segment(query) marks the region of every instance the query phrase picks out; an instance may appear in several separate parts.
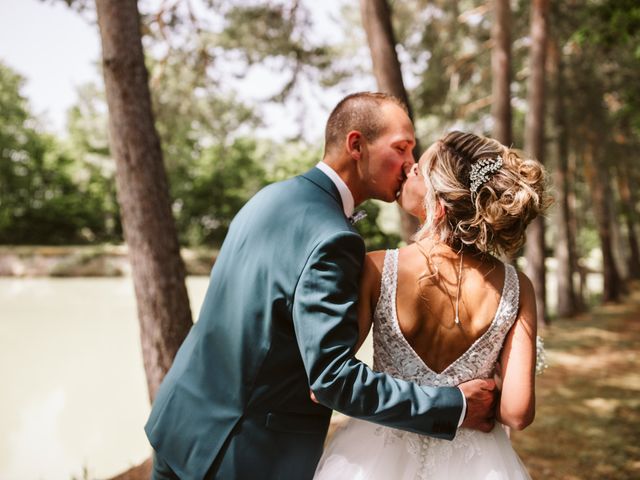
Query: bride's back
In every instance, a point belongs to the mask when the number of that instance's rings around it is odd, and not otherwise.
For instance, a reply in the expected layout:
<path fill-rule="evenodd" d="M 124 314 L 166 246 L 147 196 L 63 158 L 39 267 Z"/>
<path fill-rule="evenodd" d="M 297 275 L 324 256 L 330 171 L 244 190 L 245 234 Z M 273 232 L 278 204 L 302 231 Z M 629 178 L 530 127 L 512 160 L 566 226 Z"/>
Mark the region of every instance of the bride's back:
<path fill-rule="evenodd" d="M 466 254 L 462 256 L 462 264 L 460 255 L 444 245 L 425 248 L 415 244 L 399 250 L 396 302 L 397 317 L 400 328 L 407 341 L 428 367 L 435 372 L 441 372 L 465 352 L 489 327 L 495 315 L 499 305 L 505 278 L 505 269 L 503 264 L 492 256 Z M 459 322 L 456 322 L 456 303 L 458 307 Z"/>

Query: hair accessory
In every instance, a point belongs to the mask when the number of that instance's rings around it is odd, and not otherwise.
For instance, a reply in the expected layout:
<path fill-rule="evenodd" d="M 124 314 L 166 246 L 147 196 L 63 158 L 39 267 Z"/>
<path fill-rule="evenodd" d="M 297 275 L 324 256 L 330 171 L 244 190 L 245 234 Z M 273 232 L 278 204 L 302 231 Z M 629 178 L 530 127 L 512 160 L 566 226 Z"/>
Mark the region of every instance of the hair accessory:
<path fill-rule="evenodd" d="M 488 181 L 492 176 L 496 172 L 502 167 L 503 163 L 501 156 L 497 156 L 496 158 L 486 158 L 478 161 L 471 165 L 470 180 L 470 189 L 472 196 L 477 193 L 478 188 Z"/>

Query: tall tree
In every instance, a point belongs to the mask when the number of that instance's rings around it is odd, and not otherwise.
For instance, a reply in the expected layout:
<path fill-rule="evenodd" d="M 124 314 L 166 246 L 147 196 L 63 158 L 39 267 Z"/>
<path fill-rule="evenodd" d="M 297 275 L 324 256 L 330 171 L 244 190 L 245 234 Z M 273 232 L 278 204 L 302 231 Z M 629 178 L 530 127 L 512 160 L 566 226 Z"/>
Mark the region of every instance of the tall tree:
<path fill-rule="evenodd" d="M 150 399 L 154 398 L 161 381 L 168 370 L 179 347 L 192 324 L 190 308 L 185 283 L 185 270 L 180 254 L 178 240 L 171 209 L 167 181 L 159 139 L 155 128 L 140 32 L 140 18 L 136 0 L 96 0 L 97 16 L 102 45 L 102 61 L 109 114 L 109 124 L 111 151 L 116 163 L 117 196 L 120 207 L 124 234 L 129 250 L 140 325 L 143 356 Z"/>
<path fill-rule="evenodd" d="M 567 123 L 565 112 L 565 94 L 562 59 L 559 45 L 555 37 L 549 44 L 549 72 L 552 78 L 554 88 L 553 93 L 553 125 L 555 137 L 553 142 L 555 162 L 554 180 L 557 205 L 555 217 L 555 256 L 557 263 L 556 275 L 557 279 L 557 314 L 561 317 L 569 317 L 577 313 L 578 307 L 573 280 L 576 250 L 571 228 L 570 189 L 574 182 L 570 179 L 568 161 L 569 149 Z"/>
<path fill-rule="evenodd" d="M 494 18 L 491 32 L 492 40 L 491 62 L 492 74 L 492 103 L 491 112 L 494 124 L 493 136 L 504 145 L 510 146 L 512 142 L 512 129 L 511 96 L 510 87 L 512 74 L 511 61 L 511 14 L 509 0 L 494 0 Z"/>
<path fill-rule="evenodd" d="M 629 268 L 629 277 L 633 279 L 640 279 L 640 251 L 636 232 L 637 220 L 638 214 L 636 210 L 637 201 L 636 196 L 636 190 L 631 188 L 630 171 L 627 161 L 616 163 L 618 187 L 624 217 L 626 225 L 628 243 L 630 252 L 628 264 Z"/>
<path fill-rule="evenodd" d="M 374 75 L 380 91 L 393 95 L 401 100 L 407 105 L 410 117 L 413 121 L 413 113 L 404 84 L 400 64 L 396 50 L 396 43 L 391 20 L 391 11 L 386 0 L 360 0 L 362 22 L 365 30 L 371 55 Z M 418 225 L 416 219 L 400 209 L 403 237 L 406 241 L 416 232 Z M 420 145 L 417 141 L 413 151 L 416 158 L 422 153 Z"/>
<path fill-rule="evenodd" d="M 586 268 L 580 262 L 580 254 L 578 246 L 579 226 L 582 219 L 578 217 L 584 217 L 584 211 L 580 212 L 577 206 L 579 200 L 576 185 L 579 179 L 578 164 L 578 157 L 577 148 L 569 149 L 569 155 L 567 161 L 567 179 L 570 179 L 572 183 L 571 187 L 567 191 L 567 202 L 569 211 L 573 213 L 568 218 L 569 223 L 568 227 L 569 231 L 569 238 L 574 240 L 575 254 L 570 258 L 571 264 L 570 268 L 572 272 L 577 272 L 578 278 L 578 283 L 575 298 L 574 296 L 576 310 L 579 312 L 586 310 L 587 275 Z"/>
<path fill-rule="evenodd" d="M 545 105 L 545 67 L 549 4 L 549 0 L 533 0 L 531 14 L 531 39 L 528 87 L 528 107 L 525 123 L 525 150 L 540 162 L 544 162 L 544 127 Z M 527 273 L 531 279 L 536 293 L 538 325 L 547 325 L 546 307 L 545 235 L 544 217 L 538 217 L 529 225 L 527 235 L 528 239 L 525 252 L 527 263 Z"/>
<path fill-rule="evenodd" d="M 616 266 L 613 249 L 613 236 L 611 226 L 611 211 L 609 199 L 611 195 L 611 179 L 608 166 L 602 160 L 600 148 L 601 142 L 597 129 L 592 127 L 589 131 L 585 132 L 584 161 L 585 173 L 591 194 L 602 254 L 604 284 L 602 302 L 614 302 L 619 300 L 623 287 L 621 279 Z"/>

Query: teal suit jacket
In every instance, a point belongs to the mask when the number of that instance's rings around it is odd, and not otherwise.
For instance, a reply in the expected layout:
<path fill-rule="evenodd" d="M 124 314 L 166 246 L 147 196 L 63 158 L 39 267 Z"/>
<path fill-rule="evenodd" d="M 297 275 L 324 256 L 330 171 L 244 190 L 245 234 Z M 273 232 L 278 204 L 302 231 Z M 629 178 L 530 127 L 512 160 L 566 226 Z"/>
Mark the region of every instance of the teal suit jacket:
<path fill-rule="evenodd" d="M 337 187 L 316 167 L 306 174 L 269 186 L 257 193 L 235 217 L 211 273 L 209 287 L 198 319 L 180 349 L 157 394 L 145 431 L 156 453 L 182 479 L 220 478 L 225 479 L 311 479 L 321 453 L 332 408 L 345 414 L 397 428 L 448 439 L 453 439 L 463 404 L 462 393 L 455 387 L 434 388 L 423 387 L 376 372 L 355 358 L 353 349 L 358 337 L 357 314 L 358 284 L 365 253 L 364 242 L 345 217 Z M 309 388 L 313 390 L 321 405 L 310 401 Z"/>

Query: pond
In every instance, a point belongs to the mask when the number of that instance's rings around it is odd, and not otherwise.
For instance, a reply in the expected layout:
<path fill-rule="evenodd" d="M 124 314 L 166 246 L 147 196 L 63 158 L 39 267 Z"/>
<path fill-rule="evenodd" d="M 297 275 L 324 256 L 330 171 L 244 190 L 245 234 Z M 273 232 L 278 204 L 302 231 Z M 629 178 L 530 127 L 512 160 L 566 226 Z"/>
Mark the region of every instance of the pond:
<path fill-rule="evenodd" d="M 150 410 L 142 361 L 137 316 L 131 278 L 18 279 L 0 278 L 0 375 L 3 380 L 3 391 L 0 403 L 0 480 L 64 479 L 81 478 L 85 467 L 90 478 L 104 478 L 117 474 L 149 457 L 151 450 L 142 429 Z M 190 277 L 187 282 L 193 312 L 199 312 L 209 277 Z"/>

